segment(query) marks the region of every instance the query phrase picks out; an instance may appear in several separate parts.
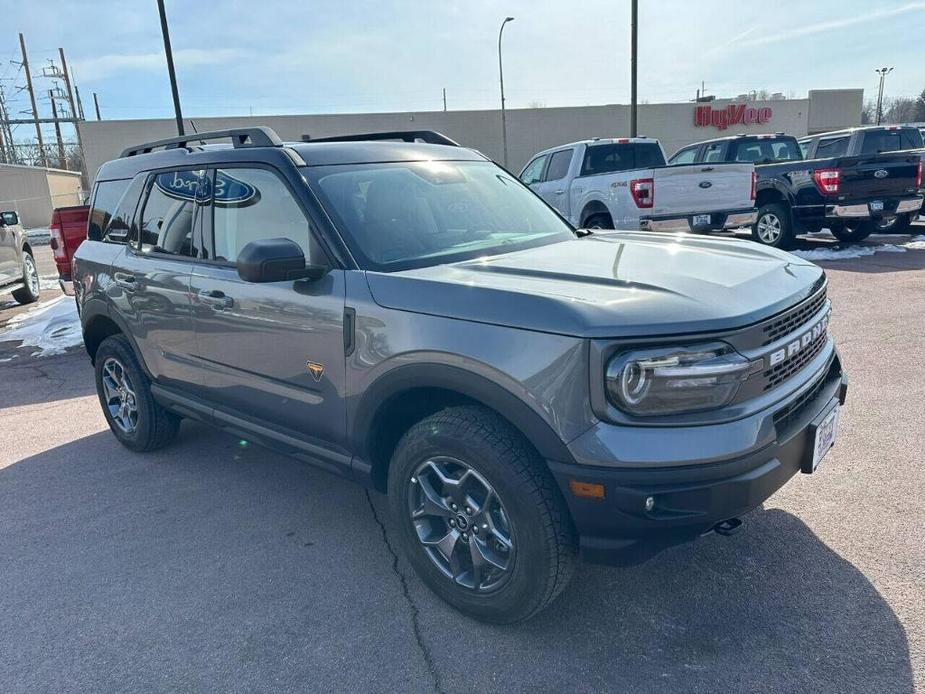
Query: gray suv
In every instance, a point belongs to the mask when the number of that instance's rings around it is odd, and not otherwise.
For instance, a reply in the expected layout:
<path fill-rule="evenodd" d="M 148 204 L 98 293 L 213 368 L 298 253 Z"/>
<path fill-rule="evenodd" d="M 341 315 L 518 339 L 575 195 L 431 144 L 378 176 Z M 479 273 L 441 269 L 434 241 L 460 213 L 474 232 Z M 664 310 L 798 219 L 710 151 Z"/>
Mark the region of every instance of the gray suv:
<path fill-rule="evenodd" d="M 136 452 L 167 445 L 184 417 L 200 420 L 388 494 L 399 544 L 424 583 L 459 610 L 482 620 L 511 623 L 534 615 L 565 589 L 577 559 L 623 564 L 642 561 L 663 548 L 709 533 L 730 534 L 741 525 L 740 516 L 760 504 L 797 472 L 811 473 L 831 446 L 848 385 L 827 328 L 830 309 L 823 270 L 788 253 L 737 240 L 635 232 L 592 233 L 574 229 L 515 177 L 480 154 L 431 132 L 381 133 L 286 144 L 270 129 L 250 128 L 180 137 L 136 146 L 101 167 L 94 188 L 88 239 L 76 253 L 75 284 L 85 339 L 105 416 L 117 440 Z"/>

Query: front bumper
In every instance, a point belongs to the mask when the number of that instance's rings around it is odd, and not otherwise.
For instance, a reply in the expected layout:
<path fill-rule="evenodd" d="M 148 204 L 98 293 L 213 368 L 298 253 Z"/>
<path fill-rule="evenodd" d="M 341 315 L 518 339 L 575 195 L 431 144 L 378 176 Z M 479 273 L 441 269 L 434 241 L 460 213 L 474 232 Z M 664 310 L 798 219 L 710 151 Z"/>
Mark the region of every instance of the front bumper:
<path fill-rule="evenodd" d="M 813 422 L 838 402 L 843 404 L 847 393 L 847 380 L 837 355 L 833 355 L 823 373 L 808 381 L 806 385 L 766 414 L 773 428 L 772 440 L 758 449 L 742 455 L 677 466 L 618 467 L 550 462 L 549 466 L 566 500 L 580 538 L 580 548 L 583 559 L 593 562 L 626 565 L 644 561 L 667 547 L 689 541 L 710 531 L 719 522 L 737 517 L 759 506 L 804 466 L 814 444 Z M 579 496 L 572 492 L 572 482 L 603 486 L 603 498 Z M 664 431 L 665 438 L 685 436 L 684 430 Z M 754 420 L 742 420 L 742 428 L 754 427 Z M 646 511 L 646 499 L 654 498 L 654 506 Z M 599 449 L 602 458 L 608 454 Z"/>
<path fill-rule="evenodd" d="M 899 214 L 911 213 L 921 209 L 924 199 L 920 196 L 884 202 L 884 207 L 882 211 L 872 212 L 868 202 L 845 205 L 826 205 L 826 217 L 830 219 L 872 219 Z"/>
<path fill-rule="evenodd" d="M 694 224 L 695 218 L 706 215 L 694 214 L 683 216 L 655 217 L 644 218 L 640 219 L 640 225 L 643 230 L 654 231 L 679 232 L 701 232 L 733 229 L 753 225 L 757 218 L 757 210 L 753 209 L 718 212 L 709 213 L 709 223 Z"/>

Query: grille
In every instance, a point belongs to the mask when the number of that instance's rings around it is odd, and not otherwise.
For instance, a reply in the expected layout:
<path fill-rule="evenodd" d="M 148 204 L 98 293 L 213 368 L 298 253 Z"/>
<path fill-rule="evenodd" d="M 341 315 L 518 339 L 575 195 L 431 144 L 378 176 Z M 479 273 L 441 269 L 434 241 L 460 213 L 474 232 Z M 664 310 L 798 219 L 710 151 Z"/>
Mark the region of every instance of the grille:
<path fill-rule="evenodd" d="M 763 374 L 766 381 L 765 391 L 772 389 L 796 373 L 811 361 L 821 351 L 827 340 L 827 331 L 822 331 L 818 337 L 809 345 L 793 356 L 767 370 Z"/>
<path fill-rule="evenodd" d="M 826 290 L 824 289 L 800 305 L 792 309 L 766 324 L 763 328 L 765 336 L 763 346 L 770 344 L 782 336 L 798 330 L 821 309 L 826 299 Z"/>
<path fill-rule="evenodd" d="M 784 408 L 774 414 L 774 422 L 778 430 L 786 430 L 789 426 L 799 415 L 804 407 L 815 399 L 826 382 L 829 372 L 828 368 L 826 371 L 808 391 Z"/>

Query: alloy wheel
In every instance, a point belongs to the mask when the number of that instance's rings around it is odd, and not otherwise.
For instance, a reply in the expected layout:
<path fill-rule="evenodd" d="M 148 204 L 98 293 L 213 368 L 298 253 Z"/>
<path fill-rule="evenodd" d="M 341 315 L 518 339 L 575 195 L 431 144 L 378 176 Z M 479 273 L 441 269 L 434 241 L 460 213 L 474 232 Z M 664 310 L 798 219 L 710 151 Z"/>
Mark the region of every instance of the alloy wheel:
<path fill-rule="evenodd" d="M 411 478 L 408 499 L 408 511 L 418 538 L 428 557 L 443 574 L 459 585 L 478 593 L 490 592 L 499 588 L 510 578 L 515 556 L 514 535 L 510 520 L 496 491 L 484 477 L 464 462 L 451 457 L 433 457 L 420 464 Z"/>
<path fill-rule="evenodd" d="M 138 422 L 137 398 L 134 387 L 122 363 L 113 357 L 108 357 L 102 365 L 102 378 L 103 394 L 106 402 L 106 406 L 112 420 L 121 431 L 129 435 L 136 429 Z"/>
<path fill-rule="evenodd" d="M 778 216 L 769 212 L 761 216 L 757 223 L 757 233 L 761 241 L 766 244 L 771 245 L 777 242 L 781 235 L 782 231 L 781 221 Z"/>
<path fill-rule="evenodd" d="M 38 296 L 40 292 L 40 281 L 36 265 L 32 256 L 27 253 L 24 256 L 24 279 L 28 286 L 30 291 L 34 296 Z"/>

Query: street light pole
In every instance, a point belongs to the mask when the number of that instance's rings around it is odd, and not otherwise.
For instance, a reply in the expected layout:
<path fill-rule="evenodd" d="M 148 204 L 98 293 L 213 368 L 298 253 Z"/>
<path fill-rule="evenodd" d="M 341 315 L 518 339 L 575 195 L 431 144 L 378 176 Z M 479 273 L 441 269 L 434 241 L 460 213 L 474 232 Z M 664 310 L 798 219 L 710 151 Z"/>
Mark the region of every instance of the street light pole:
<path fill-rule="evenodd" d="M 631 0 L 631 102 L 630 125 L 630 137 L 637 137 L 637 59 L 638 37 L 638 0 Z"/>
<path fill-rule="evenodd" d="M 175 71 L 170 41 L 164 0 L 157 0 L 160 17 L 160 21 L 172 94 L 174 104 L 178 135 L 181 136 L 185 135 Z"/>
<path fill-rule="evenodd" d="M 880 125 L 882 117 L 882 105 L 884 86 L 885 76 L 893 71 L 894 67 L 883 67 L 875 70 L 875 72 L 880 76 L 876 115 L 876 124 Z"/>
<path fill-rule="evenodd" d="M 514 17 L 506 17 L 502 23 L 499 31 L 498 46 L 499 75 L 501 98 L 502 141 L 503 145 L 503 164 L 506 168 L 508 164 L 508 151 L 506 125 L 505 98 L 504 94 L 503 69 L 501 45 L 504 28 L 507 23 L 514 20 Z"/>

